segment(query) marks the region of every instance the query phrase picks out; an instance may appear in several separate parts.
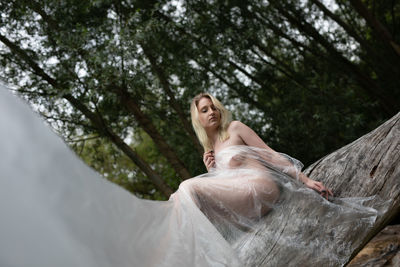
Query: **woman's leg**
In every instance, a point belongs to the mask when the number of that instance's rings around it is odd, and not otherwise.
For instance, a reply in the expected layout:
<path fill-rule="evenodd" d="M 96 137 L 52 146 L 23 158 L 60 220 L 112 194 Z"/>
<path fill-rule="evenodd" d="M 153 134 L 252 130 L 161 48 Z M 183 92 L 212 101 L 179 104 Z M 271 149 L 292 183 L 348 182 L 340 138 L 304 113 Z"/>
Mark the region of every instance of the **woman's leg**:
<path fill-rule="evenodd" d="M 191 197 L 196 205 L 209 217 L 216 216 L 231 217 L 244 217 L 248 219 L 258 219 L 265 215 L 271 208 L 273 204 L 279 197 L 279 189 L 273 180 L 269 177 L 256 175 L 258 176 L 219 178 L 214 178 L 202 177 L 189 179 L 181 183 L 180 190 L 186 191 Z"/>

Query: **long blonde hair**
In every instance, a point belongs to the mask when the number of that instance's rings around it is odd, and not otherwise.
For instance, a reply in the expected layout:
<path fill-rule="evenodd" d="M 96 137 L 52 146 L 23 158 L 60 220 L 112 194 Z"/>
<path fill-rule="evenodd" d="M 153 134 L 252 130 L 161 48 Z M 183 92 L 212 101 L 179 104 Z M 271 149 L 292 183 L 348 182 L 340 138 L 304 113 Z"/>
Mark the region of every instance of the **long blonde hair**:
<path fill-rule="evenodd" d="M 201 98 L 205 97 L 210 99 L 214 105 L 219 111 L 221 115 L 220 125 L 218 129 L 218 137 L 219 141 L 223 142 L 230 137 L 227 129 L 229 125 L 232 120 L 231 112 L 226 109 L 221 103 L 220 101 L 208 93 L 200 93 L 193 98 L 190 109 L 191 111 L 191 117 L 192 125 L 197 136 L 200 142 L 203 147 L 205 152 L 209 151 L 209 150 L 213 149 L 211 142 L 205 130 L 201 124 L 198 117 L 198 110 L 197 106 Z"/>

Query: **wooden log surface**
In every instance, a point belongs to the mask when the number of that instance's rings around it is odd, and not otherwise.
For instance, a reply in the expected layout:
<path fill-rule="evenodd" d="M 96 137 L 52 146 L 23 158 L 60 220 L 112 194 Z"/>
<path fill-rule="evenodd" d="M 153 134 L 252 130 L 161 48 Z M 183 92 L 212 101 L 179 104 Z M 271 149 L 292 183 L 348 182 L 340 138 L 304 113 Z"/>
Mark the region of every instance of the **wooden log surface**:
<path fill-rule="evenodd" d="M 400 225 L 388 225 L 371 240 L 352 260 L 346 267 L 370 267 L 393 266 L 400 266 Z"/>
<path fill-rule="evenodd" d="M 400 112 L 389 120 L 371 132 L 319 160 L 307 168 L 304 172 L 311 178 L 322 182 L 335 193 L 335 197 L 331 203 L 346 204 L 348 198 L 352 199 L 356 197 L 371 197 L 363 204 L 380 212 L 375 218 L 356 213 L 350 214 L 348 218 L 338 210 L 332 210 L 330 205 L 320 199 L 317 193 L 314 198 L 304 194 L 300 190 L 285 196 L 285 203 L 280 209 L 275 209 L 260 222 L 256 232 L 242 238 L 243 242 L 237 241 L 236 248 L 240 247 L 240 256 L 246 266 L 343 266 L 377 233 L 400 212 Z"/>

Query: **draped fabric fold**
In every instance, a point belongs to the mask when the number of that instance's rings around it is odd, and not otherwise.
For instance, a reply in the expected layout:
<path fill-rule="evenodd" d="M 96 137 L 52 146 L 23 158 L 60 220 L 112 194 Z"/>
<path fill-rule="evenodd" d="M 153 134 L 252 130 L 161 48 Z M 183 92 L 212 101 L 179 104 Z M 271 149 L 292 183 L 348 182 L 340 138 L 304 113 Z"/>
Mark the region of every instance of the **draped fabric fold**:
<path fill-rule="evenodd" d="M 257 266 L 245 255 L 250 249 L 254 249 L 257 242 L 270 243 L 266 246 L 262 244 L 265 250 L 258 253 L 266 253 L 277 244 L 288 251 L 276 256 L 276 261 L 267 266 L 299 266 L 295 254 L 309 254 L 308 261 L 301 264 L 307 265 L 314 264 L 328 266 L 337 266 L 345 263 L 351 253 L 351 242 L 346 237 L 350 234 L 363 234 L 372 227 L 378 216 L 385 212 L 386 204 L 380 200 L 378 196 L 364 197 L 337 198 L 333 197 L 327 200 L 313 190 L 306 187 L 300 182 L 299 177 L 303 164 L 298 160 L 286 154 L 256 147 L 241 145 L 226 147 L 216 154 L 216 166 L 210 172 L 185 181 L 180 185 L 179 190 L 170 197 L 175 200 L 181 194 L 189 195 L 191 199 L 213 224 L 236 252 L 242 262 L 243 266 Z M 313 232 L 317 229 L 325 229 L 323 237 Z M 261 241 L 259 231 L 265 231 Z M 370 202 L 375 202 L 374 208 L 369 206 Z M 269 228 L 267 224 L 275 224 Z M 280 224 L 284 227 L 276 226 Z"/>
<path fill-rule="evenodd" d="M 185 266 L 240 266 L 249 265 L 243 254 L 260 228 L 269 216 L 279 217 L 289 199 L 302 197 L 315 199 L 315 207 L 324 209 L 325 216 L 335 217 L 345 227 L 347 220 L 360 220 L 359 227 L 370 227 L 379 214 L 376 209 L 364 205 L 368 199 L 337 199 L 332 202 L 325 200 L 315 192 L 304 187 L 297 179 L 303 165 L 299 161 L 283 153 L 276 154 L 264 149 L 246 146 L 232 146 L 219 151 L 216 157 L 216 167 L 208 173 L 184 181 L 168 201 L 142 200 L 106 180 L 86 165 L 23 103 L 0 86 L 0 173 L 0 266 Z M 302 242 L 302 233 L 293 233 L 293 237 L 278 241 L 286 243 L 288 248 L 296 247 L 295 254 L 304 249 L 309 249 L 310 242 Z M 328 257 L 341 259 L 340 251 L 336 250 L 325 240 L 318 240 L 319 248 Z M 299 221 L 289 216 L 281 223 L 290 224 L 301 224 L 303 228 L 322 227 L 313 219 Z M 277 233 L 270 232 L 272 241 Z"/>

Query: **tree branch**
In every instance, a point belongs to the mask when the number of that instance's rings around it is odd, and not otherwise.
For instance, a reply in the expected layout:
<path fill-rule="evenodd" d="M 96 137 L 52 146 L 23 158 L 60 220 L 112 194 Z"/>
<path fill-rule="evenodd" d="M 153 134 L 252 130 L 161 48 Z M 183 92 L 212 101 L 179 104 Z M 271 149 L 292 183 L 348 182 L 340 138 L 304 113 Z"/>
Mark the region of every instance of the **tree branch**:
<path fill-rule="evenodd" d="M 117 135 L 109 128 L 105 124 L 103 120 L 99 115 L 92 112 L 88 108 L 72 95 L 68 93 L 63 93 L 62 97 L 68 101 L 72 106 L 84 114 L 92 123 L 99 133 L 103 134 L 106 136 L 115 144 L 149 177 L 165 196 L 168 196 L 173 193 L 172 189 L 165 183 L 161 177 L 152 170 L 150 166 Z M 60 91 L 62 87 L 58 84 L 56 80 L 51 77 L 43 70 L 20 48 L 5 37 L 0 34 L 0 40 L 14 52 L 18 56 L 25 61 L 34 73 L 46 81 L 56 89 Z"/>

